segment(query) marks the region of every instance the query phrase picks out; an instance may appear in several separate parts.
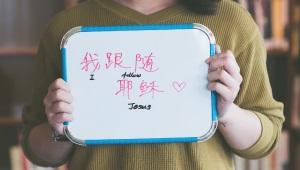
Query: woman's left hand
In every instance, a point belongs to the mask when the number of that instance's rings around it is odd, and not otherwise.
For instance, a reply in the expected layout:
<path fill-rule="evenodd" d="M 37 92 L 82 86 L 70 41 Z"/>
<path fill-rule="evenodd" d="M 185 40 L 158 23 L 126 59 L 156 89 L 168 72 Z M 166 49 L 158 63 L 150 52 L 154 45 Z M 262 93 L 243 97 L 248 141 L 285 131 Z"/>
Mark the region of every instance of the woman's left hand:
<path fill-rule="evenodd" d="M 231 51 L 221 52 L 220 48 L 221 47 L 217 46 L 216 51 L 216 56 L 208 58 L 205 62 L 209 65 L 208 78 L 208 89 L 214 91 L 218 92 L 218 101 L 217 105 L 220 118 L 226 114 L 234 104 L 233 103 L 239 92 L 241 83 L 243 79 L 240 73 L 240 68 L 236 61 L 234 56 Z"/>

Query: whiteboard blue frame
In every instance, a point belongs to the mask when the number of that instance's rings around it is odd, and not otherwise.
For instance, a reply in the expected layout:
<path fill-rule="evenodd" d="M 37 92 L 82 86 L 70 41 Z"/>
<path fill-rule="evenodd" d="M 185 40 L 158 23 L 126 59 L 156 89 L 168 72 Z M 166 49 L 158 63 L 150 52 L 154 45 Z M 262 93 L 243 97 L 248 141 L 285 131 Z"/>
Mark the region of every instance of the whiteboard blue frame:
<path fill-rule="evenodd" d="M 189 23 L 187 24 L 160 24 L 138 25 L 131 25 L 109 26 L 82 26 L 73 28 L 66 33 L 61 42 L 61 66 L 62 70 L 61 75 L 64 80 L 68 83 L 67 71 L 67 67 L 66 60 L 68 56 L 67 50 L 65 47 L 69 37 L 76 33 L 81 32 L 93 32 L 116 31 L 131 31 L 154 30 L 165 30 L 188 29 L 196 29 L 200 30 L 207 35 L 210 42 L 210 58 L 215 56 L 216 43 L 215 38 L 212 32 L 208 28 L 201 24 L 197 23 Z M 71 135 L 68 129 L 69 122 L 64 122 L 64 132 L 70 141 L 76 144 L 83 146 L 93 145 L 110 144 L 134 144 L 157 143 L 171 143 L 194 142 L 205 141 L 209 139 L 215 132 L 217 128 L 218 124 L 217 99 L 217 95 L 215 91 L 212 91 L 211 94 L 212 120 L 212 124 L 210 130 L 204 135 L 200 137 L 189 137 L 167 138 L 153 138 L 131 139 L 111 139 L 89 140 L 85 140 L 77 139 Z"/>

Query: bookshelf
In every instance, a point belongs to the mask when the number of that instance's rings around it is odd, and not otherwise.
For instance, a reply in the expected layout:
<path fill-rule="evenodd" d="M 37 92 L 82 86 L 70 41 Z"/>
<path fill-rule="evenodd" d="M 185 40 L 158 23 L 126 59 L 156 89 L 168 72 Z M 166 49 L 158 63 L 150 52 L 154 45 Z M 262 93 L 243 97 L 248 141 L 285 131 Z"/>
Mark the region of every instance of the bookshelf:
<path fill-rule="evenodd" d="M 3 56 L 35 56 L 37 51 L 37 48 L 35 47 L 9 47 L 5 48 L 0 48 L 0 57 Z"/>
<path fill-rule="evenodd" d="M 11 148 L 18 146 L 19 136 L 22 126 L 21 114 L 24 106 L 30 103 L 30 98 L 33 76 L 35 59 L 36 61 L 37 45 L 39 40 L 51 18 L 58 12 L 66 8 L 69 8 L 77 4 L 77 0 L 53 0 L 49 1 L 29 0 L 3 0 L 0 4 L 0 26 L 0 80 L 0 121 L 0 170 L 11 169 L 16 168 L 10 163 L 11 159 L 21 155 L 12 156 L 10 152 Z M 28 169 L 21 165 L 22 169 Z"/>
<path fill-rule="evenodd" d="M 284 103 L 285 107 L 284 113 L 286 118 L 281 139 L 277 148 L 272 154 L 268 156 L 266 161 L 268 161 L 270 165 L 263 168 L 257 165 L 256 169 L 283 170 L 300 170 L 300 165 L 299 160 L 300 152 L 300 97 L 299 50 L 300 13 L 299 0 L 239 0 L 238 2 L 242 4 L 251 13 L 262 33 L 264 37 L 268 55 L 267 62 L 269 76 L 273 91 L 274 98 Z M 246 160 L 246 166 L 236 170 L 245 170 L 254 169 L 248 166 Z"/>
<path fill-rule="evenodd" d="M 0 126 L 11 126 L 15 127 L 16 126 L 20 126 L 22 125 L 22 121 L 21 118 L 9 117 L 0 117 Z"/>
<path fill-rule="evenodd" d="M 277 40 L 267 39 L 269 40 L 265 40 L 265 45 L 268 53 L 270 57 L 275 56 L 277 56 L 272 54 L 286 54 L 289 52 L 289 43 L 287 39 Z M 280 55 L 282 56 L 284 55 Z"/>
<path fill-rule="evenodd" d="M 290 37 L 289 41 L 290 45 L 289 56 L 288 82 L 289 86 L 288 96 L 288 100 L 287 111 L 290 114 L 287 114 L 286 119 L 287 128 L 290 135 L 289 147 L 290 159 L 290 170 L 296 170 L 300 169 L 299 159 L 300 153 L 300 94 L 300 48 L 300 2 L 296 0 L 291 0 L 290 21 Z"/>

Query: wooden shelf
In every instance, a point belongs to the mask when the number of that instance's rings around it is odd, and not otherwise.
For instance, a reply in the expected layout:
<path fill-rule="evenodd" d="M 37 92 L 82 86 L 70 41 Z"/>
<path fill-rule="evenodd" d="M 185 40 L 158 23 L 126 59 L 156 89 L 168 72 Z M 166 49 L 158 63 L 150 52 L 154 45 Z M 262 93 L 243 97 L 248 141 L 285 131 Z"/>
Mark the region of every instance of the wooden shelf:
<path fill-rule="evenodd" d="M 289 51 L 289 45 L 288 40 L 284 39 L 280 40 L 271 39 L 267 39 L 266 41 L 265 39 L 265 44 L 268 54 L 272 56 L 272 55 L 279 56 L 281 55 L 275 55 L 278 54 L 287 54 Z"/>
<path fill-rule="evenodd" d="M 22 48 L 17 47 L 13 48 L 15 47 L 11 47 L 6 48 L 0 48 L 0 56 L 35 56 L 37 52 L 37 48 L 33 47 L 20 47 Z"/>
<path fill-rule="evenodd" d="M 7 117 L 2 116 L 1 118 L 0 116 L 0 126 L 20 126 L 22 125 L 22 121 L 21 118 Z"/>

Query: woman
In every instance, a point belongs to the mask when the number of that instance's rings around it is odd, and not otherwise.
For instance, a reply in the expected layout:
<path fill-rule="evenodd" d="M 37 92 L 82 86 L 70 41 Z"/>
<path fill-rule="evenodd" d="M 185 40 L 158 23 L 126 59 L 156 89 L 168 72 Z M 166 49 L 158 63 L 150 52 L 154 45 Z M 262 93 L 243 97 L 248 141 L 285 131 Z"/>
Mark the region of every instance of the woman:
<path fill-rule="evenodd" d="M 23 147 L 27 156 L 35 163 L 46 166 L 57 166 L 69 161 L 70 169 L 107 169 L 111 170 L 118 169 L 165 169 L 193 169 L 216 170 L 234 169 L 232 158 L 232 152 L 246 158 L 258 158 L 266 155 L 274 148 L 279 137 L 283 121 L 283 106 L 273 99 L 266 68 L 266 53 L 262 39 L 258 30 L 250 15 L 236 3 L 230 0 L 215 1 L 211 0 L 190 0 L 186 1 L 166 0 L 90 0 L 74 8 L 65 11 L 57 15 L 52 21 L 40 42 L 38 53 L 37 76 L 37 82 L 34 90 L 32 111 L 24 114 L 25 127 L 24 132 Z M 215 35 L 217 42 L 222 48 L 223 52 L 218 48 L 216 57 L 205 60 L 209 66 L 208 82 L 208 89 L 218 92 L 218 111 L 220 115 L 218 132 L 207 142 L 199 143 L 144 144 L 136 145 L 111 145 L 92 147 L 84 147 L 76 146 L 69 142 L 54 142 L 52 138 L 53 130 L 56 134 L 63 135 L 62 122 L 67 121 L 72 121 L 72 92 L 69 87 L 60 77 L 59 46 L 62 37 L 70 28 L 81 25 L 117 25 L 140 24 L 152 24 L 155 23 L 200 23 L 210 28 Z"/>

